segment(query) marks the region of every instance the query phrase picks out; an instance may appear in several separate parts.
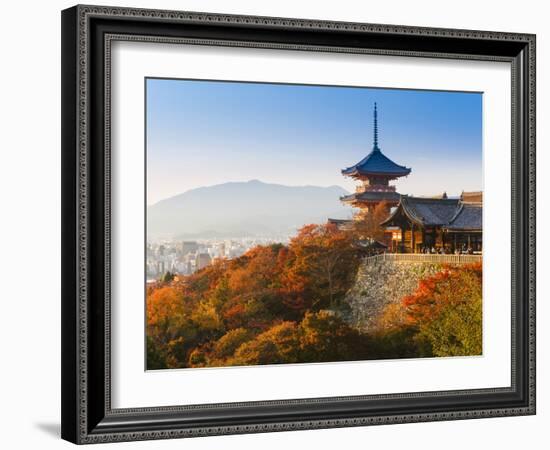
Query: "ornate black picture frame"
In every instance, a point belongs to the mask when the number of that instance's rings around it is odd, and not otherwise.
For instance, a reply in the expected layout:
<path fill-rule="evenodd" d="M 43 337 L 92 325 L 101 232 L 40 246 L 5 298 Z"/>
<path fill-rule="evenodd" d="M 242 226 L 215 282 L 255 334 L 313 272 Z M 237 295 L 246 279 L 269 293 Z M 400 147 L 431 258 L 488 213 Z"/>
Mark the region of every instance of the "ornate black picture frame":
<path fill-rule="evenodd" d="M 535 414 L 535 36 L 528 34 L 425 28 L 357 23 L 352 23 L 90 6 L 76 6 L 62 12 L 62 438 L 78 444 L 229 434 L 522 415 Z M 512 386 L 502 388 L 268 401 L 206 405 L 115 409 L 111 408 L 110 299 L 110 69 L 110 44 L 115 40 L 141 40 L 147 42 L 232 46 L 326 52 L 354 53 L 511 62 L 512 69 L 512 327 Z"/>

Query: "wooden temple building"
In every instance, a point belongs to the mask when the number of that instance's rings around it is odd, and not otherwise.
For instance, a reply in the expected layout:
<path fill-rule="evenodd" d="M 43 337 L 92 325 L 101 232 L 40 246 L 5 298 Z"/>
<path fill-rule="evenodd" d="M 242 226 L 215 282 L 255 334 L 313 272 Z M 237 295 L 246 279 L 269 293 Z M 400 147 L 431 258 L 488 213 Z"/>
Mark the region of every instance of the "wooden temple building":
<path fill-rule="evenodd" d="M 401 195 L 390 182 L 411 173 L 411 169 L 397 164 L 384 155 L 378 145 L 378 112 L 376 102 L 374 108 L 374 139 L 372 151 L 363 159 L 356 164 L 341 171 L 344 176 L 352 177 L 360 182 L 355 193 L 341 197 L 341 201 L 361 210 L 354 220 L 362 220 L 373 211 L 376 206 L 383 202 L 387 205 L 387 218 L 380 224 L 385 230 L 385 242 L 370 240 L 384 251 L 395 253 L 423 253 L 427 252 L 450 253 L 480 253 L 482 249 L 482 192 L 463 192 L 459 198 L 448 198 L 446 194 L 430 198 Z M 329 218 L 329 222 L 343 228 L 348 227 L 353 221 Z"/>
<path fill-rule="evenodd" d="M 482 253 L 482 192 L 476 192 L 472 193 L 464 193 L 457 199 L 446 198 L 446 195 L 439 198 L 429 198 L 402 196 L 398 205 L 386 220 L 381 224 L 392 235 L 389 243 L 389 251 L 396 253 L 422 253 L 435 251 L 441 253 Z"/>

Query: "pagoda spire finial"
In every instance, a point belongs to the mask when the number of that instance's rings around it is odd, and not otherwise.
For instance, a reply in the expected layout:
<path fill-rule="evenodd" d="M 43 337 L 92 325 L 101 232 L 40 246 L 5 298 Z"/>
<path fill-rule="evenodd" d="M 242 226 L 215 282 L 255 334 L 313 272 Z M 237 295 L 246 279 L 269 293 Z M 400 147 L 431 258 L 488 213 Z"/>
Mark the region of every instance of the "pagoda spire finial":
<path fill-rule="evenodd" d="M 378 127 L 377 108 L 377 104 L 375 101 L 374 106 L 374 136 L 373 149 L 375 150 L 379 150 L 378 143 Z"/>

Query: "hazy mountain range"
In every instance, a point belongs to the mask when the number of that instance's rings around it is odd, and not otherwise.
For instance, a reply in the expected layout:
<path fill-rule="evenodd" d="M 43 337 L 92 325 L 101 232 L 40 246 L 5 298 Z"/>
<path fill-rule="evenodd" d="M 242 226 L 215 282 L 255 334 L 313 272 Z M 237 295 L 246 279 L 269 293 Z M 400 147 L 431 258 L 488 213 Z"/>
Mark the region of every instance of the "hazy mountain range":
<path fill-rule="evenodd" d="M 187 239 L 203 239 L 292 234 L 301 226 L 308 223 L 325 223 L 328 217 L 339 218 L 350 218 L 352 209 L 342 204 L 338 198 L 349 193 L 339 186 L 322 187 L 314 186 L 289 186 L 266 183 L 256 180 L 246 182 L 232 182 L 190 190 L 147 207 L 147 229 L 148 239 L 168 238 Z"/>

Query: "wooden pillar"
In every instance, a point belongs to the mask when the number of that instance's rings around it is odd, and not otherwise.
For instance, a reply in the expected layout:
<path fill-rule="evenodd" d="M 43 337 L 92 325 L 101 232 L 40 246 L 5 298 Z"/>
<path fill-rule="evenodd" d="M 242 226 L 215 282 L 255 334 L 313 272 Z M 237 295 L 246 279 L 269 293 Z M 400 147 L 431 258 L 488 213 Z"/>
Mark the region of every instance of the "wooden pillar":
<path fill-rule="evenodd" d="M 422 229 L 422 247 L 426 248 L 426 230 L 423 226 Z"/>
<path fill-rule="evenodd" d="M 401 253 L 405 253 L 405 226 L 402 226 L 401 229 Z"/>
<path fill-rule="evenodd" d="M 416 253 L 415 242 L 415 230 L 414 223 L 412 223 L 411 226 L 411 251 L 412 253 Z"/>

